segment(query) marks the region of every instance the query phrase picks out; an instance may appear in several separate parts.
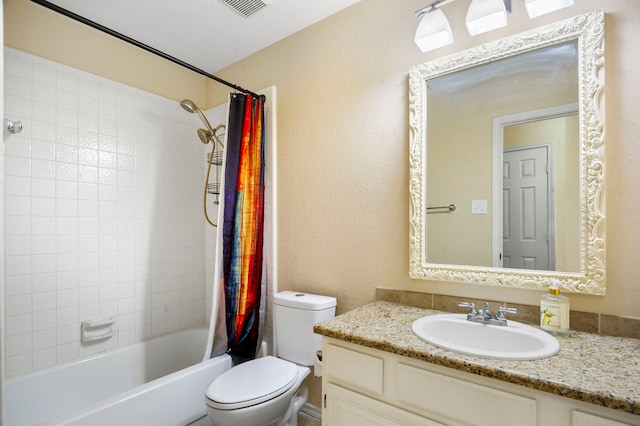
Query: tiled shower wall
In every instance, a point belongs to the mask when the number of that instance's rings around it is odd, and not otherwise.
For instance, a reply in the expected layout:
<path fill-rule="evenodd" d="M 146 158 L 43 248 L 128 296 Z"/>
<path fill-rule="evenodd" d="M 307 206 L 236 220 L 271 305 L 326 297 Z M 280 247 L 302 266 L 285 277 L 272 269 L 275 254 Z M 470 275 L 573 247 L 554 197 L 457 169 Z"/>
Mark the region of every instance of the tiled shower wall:
<path fill-rule="evenodd" d="M 197 117 L 182 110 L 176 102 L 5 47 L 5 116 L 13 120 L 22 120 L 24 131 L 5 140 L 6 158 L 5 224 L 6 256 L 5 279 L 6 374 L 12 376 L 66 362 L 108 349 L 204 323 L 208 320 L 205 304 L 205 241 L 202 216 L 203 148 L 196 135 Z M 80 321 L 111 316 L 117 321 L 117 335 L 103 342 L 90 344 L 80 343 Z"/>

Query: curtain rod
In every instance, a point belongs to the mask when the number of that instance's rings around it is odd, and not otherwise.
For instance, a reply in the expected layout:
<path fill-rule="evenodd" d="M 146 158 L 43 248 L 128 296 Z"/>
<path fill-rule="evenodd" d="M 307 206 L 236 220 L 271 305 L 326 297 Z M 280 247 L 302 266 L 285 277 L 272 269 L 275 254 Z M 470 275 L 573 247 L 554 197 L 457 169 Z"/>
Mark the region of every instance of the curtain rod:
<path fill-rule="evenodd" d="M 33 2 L 65 16 L 131 44 L 148 52 L 154 54 L 206 77 L 240 92 L 265 99 L 265 95 L 259 95 L 255 93 L 220 78 L 192 65 L 132 38 L 111 29 L 68 10 L 58 6 L 45 0 L 30 0 Z"/>

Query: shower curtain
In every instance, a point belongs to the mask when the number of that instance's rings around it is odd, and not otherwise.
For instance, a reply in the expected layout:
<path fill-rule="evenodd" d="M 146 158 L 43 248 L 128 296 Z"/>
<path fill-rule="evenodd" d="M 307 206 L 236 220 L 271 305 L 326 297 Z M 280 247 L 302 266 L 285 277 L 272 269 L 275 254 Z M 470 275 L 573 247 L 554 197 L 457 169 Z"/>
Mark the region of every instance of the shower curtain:
<path fill-rule="evenodd" d="M 255 358 L 261 339 L 261 310 L 264 306 L 266 284 L 263 269 L 264 187 L 265 166 L 264 153 L 265 140 L 264 117 L 264 98 L 250 95 L 230 94 L 224 158 L 225 162 L 222 180 L 223 194 L 219 212 L 218 242 L 217 246 L 213 302 L 211 318 L 212 329 L 206 353 L 211 357 L 226 353 L 231 355 L 234 365 Z"/>

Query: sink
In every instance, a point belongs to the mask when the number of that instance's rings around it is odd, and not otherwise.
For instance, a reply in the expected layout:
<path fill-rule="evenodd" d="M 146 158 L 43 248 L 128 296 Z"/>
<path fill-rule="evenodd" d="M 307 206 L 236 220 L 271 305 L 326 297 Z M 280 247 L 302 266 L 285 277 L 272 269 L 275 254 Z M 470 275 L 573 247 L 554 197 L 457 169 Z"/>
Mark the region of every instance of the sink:
<path fill-rule="evenodd" d="M 559 352 L 560 346 L 556 338 L 549 334 L 537 328 L 513 321 L 509 321 L 507 326 L 490 325 L 471 322 L 466 319 L 466 314 L 439 314 L 420 318 L 413 322 L 412 331 L 423 340 L 433 345 L 459 353 L 486 358 L 509 360 L 530 360 L 546 358 L 554 355 Z"/>

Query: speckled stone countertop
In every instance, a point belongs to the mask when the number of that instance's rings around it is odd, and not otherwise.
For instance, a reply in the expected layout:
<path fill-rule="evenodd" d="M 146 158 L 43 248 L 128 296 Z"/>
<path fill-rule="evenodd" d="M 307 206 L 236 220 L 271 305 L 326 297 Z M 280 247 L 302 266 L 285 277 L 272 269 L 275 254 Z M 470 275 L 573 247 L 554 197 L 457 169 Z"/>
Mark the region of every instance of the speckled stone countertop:
<path fill-rule="evenodd" d="M 443 312 L 379 301 L 351 311 L 315 326 L 314 331 L 321 335 L 416 359 L 470 373 L 475 374 L 630 413 L 640 415 L 640 339 L 615 337 L 571 331 L 567 336 L 559 336 L 560 352 L 556 355 L 546 359 L 527 361 L 511 361 L 488 359 L 464 355 L 436 347 L 421 340 L 411 330 L 412 322 L 421 317 Z"/>

